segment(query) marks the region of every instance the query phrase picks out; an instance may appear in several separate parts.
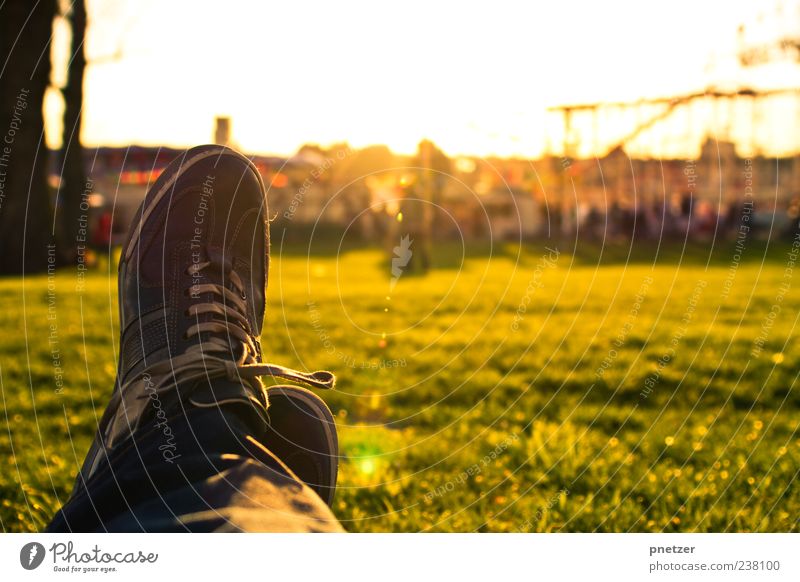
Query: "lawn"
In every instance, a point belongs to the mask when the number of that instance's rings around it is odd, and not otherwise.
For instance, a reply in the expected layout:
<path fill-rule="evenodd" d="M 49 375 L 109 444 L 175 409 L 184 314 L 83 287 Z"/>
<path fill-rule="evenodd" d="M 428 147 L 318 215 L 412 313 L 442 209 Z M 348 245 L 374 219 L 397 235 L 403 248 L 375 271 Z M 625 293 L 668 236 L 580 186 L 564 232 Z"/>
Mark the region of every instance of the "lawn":
<path fill-rule="evenodd" d="M 392 288 L 390 263 L 377 248 L 336 249 L 336 244 L 283 248 L 275 232 L 266 330 L 261 340 L 270 361 L 303 368 L 329 368 L 339 373 L 338 391 L 323 394 L 338 419 L 342 452 L 335 512 L 349 531 L 799 531 L 800 426 L 796 329 L 800 303 L 800 271 L 786 271 L 789 245 L 751 243 L 739 259 L 731 243 L 716 243 L 712 254 L 703 246 L 582 247 L 576 254 L 565 243 L 438 248 L 433 271 L 424 276 L 403 272 Z M 54 275 L 0 280 L 0 389 L 4 414 L 0 415 L 0 528 L 7 531 L 39 531 L 65 499 L 113 384 L 117 347 L 116 278 L 101 269 L 81 279 L 68 269 Z"/>

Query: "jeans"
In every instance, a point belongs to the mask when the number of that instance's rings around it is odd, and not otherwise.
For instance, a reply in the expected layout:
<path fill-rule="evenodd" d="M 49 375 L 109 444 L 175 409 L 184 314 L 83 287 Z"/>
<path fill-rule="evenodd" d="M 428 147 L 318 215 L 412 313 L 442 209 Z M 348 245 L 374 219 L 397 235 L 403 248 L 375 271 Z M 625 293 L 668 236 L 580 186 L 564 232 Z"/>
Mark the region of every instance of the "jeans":
<path fill-rule="evenodd" d="M 265 437 L 265 424 L 259 415 L 239 403 L 211 408 L 190 408 L 170 419 L 170 437 L 167 442 L 161 426 L 147 426 L 106 456 L 87 482 L 78 484 L 66 504 L 57 513 L 46 529 L 50 532 L 342 532 L 342 527 L 319 496 L 293 474 L 268 448 Z"/>

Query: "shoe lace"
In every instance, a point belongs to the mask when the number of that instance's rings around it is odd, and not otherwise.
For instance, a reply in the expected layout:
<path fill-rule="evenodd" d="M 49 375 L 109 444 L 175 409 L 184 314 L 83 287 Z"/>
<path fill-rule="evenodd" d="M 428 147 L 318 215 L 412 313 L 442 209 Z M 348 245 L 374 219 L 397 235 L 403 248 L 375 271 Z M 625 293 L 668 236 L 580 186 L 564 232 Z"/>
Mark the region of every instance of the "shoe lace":
<path fill-rule="evenodd" d="M 283 366 L 261 362 L 260 354 L 246 315 L 247 309 L 245 289 L 242 280 L 233 269 L 227 269 L 227 275 L 235 291 L 223 285 L 214 283 L 198 283 L 186 291 L 197 295 L 206 294 L 218 299 L 192 304 L 185 315 L 196 318 L 206 314 L 216 316 L 194 324 L 186 330 L 186 339 L 207 333 L 206 338 L 188 347 L 183 353 L 166 360 L 155 363 L 147 369 L 147 373 L 159 380 L 153 389 L 159 394 L 181 385 L 194 383 L 201 380 L 224 378 L 236 382 L 247 382 L 258 392 L 263 392 L 264 386 L 260 378 L 264 376 L 283 379 L 322 389 L 332 389 L 335 385 L 335 375 L 331 372 L 322 370 L 309 373 L 297 371 Z M 188 267 L 187 274 L 195 276 L 211 265 L 212 261 L 201 261 Z M 241 346 L 240 355 L 233 357 L 232 338 Z"/>

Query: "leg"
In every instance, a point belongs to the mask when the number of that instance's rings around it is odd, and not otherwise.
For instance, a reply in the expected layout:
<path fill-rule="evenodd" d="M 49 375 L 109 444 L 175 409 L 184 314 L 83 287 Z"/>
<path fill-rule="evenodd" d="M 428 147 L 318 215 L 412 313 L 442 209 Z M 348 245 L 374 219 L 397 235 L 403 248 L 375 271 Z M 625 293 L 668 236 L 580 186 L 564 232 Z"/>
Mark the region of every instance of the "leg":
<path fill-rule="evenodd" d="M 268 214 L 264 186 L 256 169 L 246 157 L 221 146 L 204 146 L 187 151 L 167 167 L 146 196 L 134 220 L 119 262 L 120 327 L 122 331 L 116 386 L 69 500 L 50 525 L 50 531 L 342 531 L 319 495 L 330 503 L 335 489 L 338 447 L 332 415 L 322 401 L 308 390 L 290 386 L 264 387 L 258 376 L 267 375 L 322 388 L 333 388 L 334 378 L 330 372 L 303 373 L 261 361 L 261 348 L 269 250 Z"/>
<path fill-rule="evenodd" d="M 176 531 L 279 531 L 283 532 L 342 531 L 326 504 L 285 465 L 262 444 L 270 439 L 269 429 L 258 416 L 242 407 L 195 409 L 163 426 L 155 425 L 139 436 L 131 446 L 114 452 L 104 459 L 85 487 L 80 487 L 48 527 L 50 532 L 123 531 L 163 532 Z"/>

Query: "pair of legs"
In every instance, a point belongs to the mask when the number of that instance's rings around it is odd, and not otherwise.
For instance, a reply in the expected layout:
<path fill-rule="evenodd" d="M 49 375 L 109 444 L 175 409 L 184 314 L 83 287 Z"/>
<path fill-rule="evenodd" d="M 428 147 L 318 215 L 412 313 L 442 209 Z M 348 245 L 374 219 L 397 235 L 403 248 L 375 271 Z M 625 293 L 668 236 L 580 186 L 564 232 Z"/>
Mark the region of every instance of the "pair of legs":
<path fill-rule="evenodd" d="M 318 388 L 332 388 L 335 378 L 328 372 L 303 373 L 263 362 L 259 340 L 262 330 L 269 251 L 268 215 L 264 187 L 250 160 L 224 147 L 204 146 L 190 150 L 171 163 L 146 195 L 121 254 L 119 281 L 121 342 L 116 386 L 70 497 L 48 527 L 48 531 L 343 531 L 329 509 L 336 483 L 338 445 L 333 417 L 324 402 L 310 390 L 294 385 L 265 386 L 259 377 L 281 378 Z"/>

